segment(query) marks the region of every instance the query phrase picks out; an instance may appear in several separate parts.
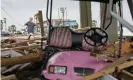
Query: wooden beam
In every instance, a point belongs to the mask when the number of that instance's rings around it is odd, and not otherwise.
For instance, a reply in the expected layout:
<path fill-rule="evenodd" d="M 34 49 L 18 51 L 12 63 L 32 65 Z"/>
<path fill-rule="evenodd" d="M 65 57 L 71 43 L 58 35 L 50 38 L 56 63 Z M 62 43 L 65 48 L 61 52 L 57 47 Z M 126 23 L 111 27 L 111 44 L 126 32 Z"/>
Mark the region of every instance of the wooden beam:
<path fill-rule="evenodd" d="M 31 80 L 40 80 L 40 78 L 34 78 Z"/>
<path fill-rule="evenodd" d="M 1 80 L 17 80 L 16 76 L 13 74 L 12 75 L 1 77 Z"/>
<path fill-rule="evenodd" d="M 117 43 L 105 46 L 105 47 L 100 50 L 103 55 L 105 52 L 105 55 L 110 55 L 108 56 L 115 55 L 117 50 L 118 53 L 119 49 L 119 43 L 117 41 Z M 126 40 L 125 39 L 122 43 L 122 55 L 126 55 L 124 54 L 128 53 L 133 50 L 133 47 L 132 49 L 130 45 L 132 45 L 133 43 L 133 42 L 130 42 Z"/>
<path fill-rule="evenodd" d="M 133 55 L 133 51 L 130 51 L 130 52 L 126 54 L 122 57 L 121 57 L 115 61 L 105 68 L 103 69 L 108 69 L 108 68 L 116 66 L 121 64 L 130 59 Z"/>
<path fill-rule="evenodd" d="M 40 44 L 38 45 L 25 46 L 15 47 L 7 49 L 2 49 L 1 51 L 14 50 L 27 49 L 33 48 L 41 46 Z"/>
<path fill-rule="evenodd" d="M 124 56 L 115 61 L 108 66 L 106 67 L 100 71 L 93 74 L 82 79 L 83 80 L 90 80 L 95 79 L 105 74 L 105 73 L 109 74 L 107 73 L 112 73 L 114 69 L 114 68 L 119 66 L 126 61 L 131 57 L 133 56 L 133 51 L 129 52 L 131 53 L 128 53 Z M 132 60 L 132 62 L 133 62 L 133 61 Z M 132 64 L 133 66 L 133 63 Z M 125 68 L 126 68 L 126 67 L 125 66 Z"/>
<path fill-rule="evenodd" d="M 117 59 L 110 57 L 109 57 L 105 55 L 96 54 L 96 58 L 101 59 L 107 60 L 110 61 L 115 61 Z"/>
<path fill-rule="evenodd" d="M 113 67 L 107 68 L 109 69 L 104 69 L 93 74 L 85 77 L 82 79 L 80 80 L 93 80 L 98 78 L 99 77 L 105 75 L 103 74 L 108 74 L 114 72 L 116 67 L 118 67 L 119 70 L 132 66 L 133 66 L 133 60 L 131 61 L 129 61 L 119 65 Z"/>
<path fill-rule="evenodd" d="M 46 35 L 45 37 L 33 39 L 34 40 L 28 40 L 21 42 L 14 43 L 10 44 L 3 45 L 1 46 L 2 48 L 9 47 L 16 45 L 21 45 L 28 42 L 32 42 L 36 40 L 41 40 L 43 38 L 45 41 L 47 39 Z"/>
<path fill-rule="evenodd" d="M 73 31 L 86 31 L 91 28 L 89 27 L 85 27 L 83 28 L 76 29 Z"/>
<path fill-rule="evenodd" d="M 120 78 L 121 78 L 125 80 L 133 80 L 133 74 L 125 70 L 122 70 L 120 74 Z"/>
<path fill-rule="evenodd" d="M 38 14 L 39 23 L 41 28 L 41 36 L 44 37 L 45 36 L 44 32 L 43 19 L 42 11 L 39 11 Z"/>
<path fill-rule="evenodd" d="M 41 58 L 42 54 L 30 54 L 23 56 L 15 57 L 4 59 L 1 60 L 1 66 L 6 66 L 13 65 L 26 63 L 31 62 L 36 62 L 41 61 Z"/>

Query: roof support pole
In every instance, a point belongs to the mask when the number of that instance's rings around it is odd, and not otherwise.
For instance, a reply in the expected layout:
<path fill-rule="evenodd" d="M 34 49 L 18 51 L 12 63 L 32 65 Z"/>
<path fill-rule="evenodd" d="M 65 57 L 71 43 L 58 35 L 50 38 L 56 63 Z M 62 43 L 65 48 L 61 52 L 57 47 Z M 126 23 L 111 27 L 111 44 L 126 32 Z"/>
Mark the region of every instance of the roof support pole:
<path fill-rule="evenodd" d="M 100 6 L 101 22 L 100 28 L 101 26 L 101 28 L 105 28 L 109 25 L 111 18 L 111 13 L 110 15 L 109 10 L 110 4 L 101 3 Z M 108 34 L 109 38 L 109 42 L 112 42 L 110 43 L 117 41 L 118 37 L 117 32 L 117 20 L 113 18 L 112 17 L 112 21 L 109 27 L 106 31 Z M 116 4 L 114 4 L 113 9 L 115 13 L 116 11 Z"/>
<path fill-rule="evenodd" d="M 80 7 L 80 20 L 81 28 L 86 27 L 88 27 L 88 25 L 91 29 L 92 25 L 92 21 L 91 8 L 91 2 L 84 1 L 80 1 L 79 3 Z"/>

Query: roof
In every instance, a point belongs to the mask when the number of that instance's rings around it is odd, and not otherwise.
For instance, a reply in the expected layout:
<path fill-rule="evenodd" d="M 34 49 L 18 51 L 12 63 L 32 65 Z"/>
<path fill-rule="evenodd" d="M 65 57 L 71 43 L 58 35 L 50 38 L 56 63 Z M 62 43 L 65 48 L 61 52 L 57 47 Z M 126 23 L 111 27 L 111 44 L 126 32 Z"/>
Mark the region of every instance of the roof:
<path fill-rule="evenodd" d="M 109 0 L 74 0 L 77 1 L 92 1 L 105 3 L 109 3 Z M 120 0 L 114 0 L 114 3 L 118 2 Z"/>

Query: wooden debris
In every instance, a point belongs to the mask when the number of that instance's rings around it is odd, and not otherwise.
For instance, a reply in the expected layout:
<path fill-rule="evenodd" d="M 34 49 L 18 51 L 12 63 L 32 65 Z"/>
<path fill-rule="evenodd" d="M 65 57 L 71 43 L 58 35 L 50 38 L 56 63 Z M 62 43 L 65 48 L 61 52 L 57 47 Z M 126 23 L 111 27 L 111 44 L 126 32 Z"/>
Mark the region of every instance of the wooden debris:
<path fill-rule="evenodd" d="M 90 27 L 87 27 L 83 28 L 76 29 L 73 31 L 88 31 L 86 30 L 90 29 Z"/>
<path fill-rule="evenodd" d="M 1 66 L 6 66 L 13 65 L 26 63 L 31 62 L 36 62 L 41 61 L 41 58 L 42 54 L 30 54 L 23 56 L 15 57 L 4 59 L 1 60 Z"/>
<path fill-rule="evenodd" d="M 1 67 L 1 72 L 5 71 L 7 68 L 5 67 Z"/>
<path fill-rule="evenodd" d="M 115 43 L 115 44 L 108 45 L 103 48 L 102 48 L 100 52 L 105 54 L 106 55 L 113 56 L 114 57 L 119 50 L 119 43 Z M 131 48 L 131 46 L 133 43 L 133 42 L 130 42 L 126 40 L 124 40 L 122 44 L 122 55 L 124 55 L 129 52 L 133 50 L 133 48 Z"/>
<path fill-rule="evenodd" d="M 17 64 L 19 65 L 15 65 L 8 69 L 1 73 L 3 74 L 9 72 L 11 72 L 22 65 L 23 64 Z"/>
<path fill-rule="evenodd" d="M 106 60 L 109 61 L 115 61 L 117 59 L 110 57 L 109 57 L 105 55 L 96 54 L 96 58 L 100 59 L 104 59 L 106 62 Z"/>
<path fill-rule="evenodd" d="M 1 80 L 17 80 L 16 76 L 13 74 L 12 75 L 1 77 Z"/>
<path fill-rule="evenodd" d="M 40 78 L 33 78 L 35 79 L 31 79 L 34 80 L 40 80 Z"/>
<path fill-rule="evenodd" d="M 30 63 L 26 63 L 22 65 L 19 69 L 20 70 L 21 70 L 30 65 L 32 64 Z"/>
<path fill-rule="evenodd" d="M 82 79 L 80 80 L 93 80 L 99 77 L 105 75 L 103 74 L 108 74 L 114 72 L 116 68 L 116 67 L 120 70 L 128 67 L 133 66 L 133 59 L 132 61 L 126 62 L 122 64 L 111 67 L 107 68 L 109 69 L 104 69 L 93 74 L 85 77 Z"/>
<path fill-rule="evenodd" d="M 124 56 L 115 61 L 108 66 L 103 69 L 100 71 L 86 77 L 81 80 L 92 80 L 97 78 L 105 74 L 111 73 L 114 72 L 116 67 L 119 67 L 117 68 L 122 69 L 128 67 L 133 66 L 133 61 L 127 62 L 126 62 L 129 58 L 133 56 L 133 51 L 129 52 L 131 53 L 128 53 Z M 124 63 L 125 62 L 127 63 Z M 125 64 L 122 64 L 123 63 Z"/>
<path fill-rule="evenodd" d="M 125 70 L 122 70 L 120 74 L 120 78 L 124 79 L 125 80 L 133 80 L 133 74 L 132 74 Z"/>
<path fill-rule="evenodd" d="M 130 59 L 133 55 L 133 51 L 130 52 L 126 54 L 122 57 L 120 57 L 120 58 L 116 60 L 108 66 L 105 68 L 103 69 L 105 69 L 119 65 L 125 62 Z"/>
<path fill-rule="evenodd" d="M 2 49 L 1 51 L 13 50 L 24 49 L 35 48 L 41 46 L 39 43 L 39 45 L 37 44 L 35 45 L 27 46 L 23 46 L 17 47 L 6 49 Z"/>
<path fill-rule="evenodd" d="M 0 47 L 4 48 L 13 46 L 17 45 L 21 45 L 28 42 L 32 42 L 36 40 L 41 40 L 43 38 L 35 38 L 37 39 L 23 41 L 10 44 L 3 45 Z M 44 40 L 48 39 L 46 38 L 48 37 L 43 37 Z"/>

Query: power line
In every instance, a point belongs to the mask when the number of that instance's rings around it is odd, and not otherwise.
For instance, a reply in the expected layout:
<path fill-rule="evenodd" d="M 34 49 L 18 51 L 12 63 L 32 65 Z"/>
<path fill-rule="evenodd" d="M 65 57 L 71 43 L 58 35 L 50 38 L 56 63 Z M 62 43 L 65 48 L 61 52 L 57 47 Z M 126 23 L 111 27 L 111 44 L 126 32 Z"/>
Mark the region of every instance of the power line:
<path fill-rule="evenodd" d="M 4 3 L 0 4 L 6 7 L 10 8 L 12 7 Z"/>
<path fill-rule="evenodd" d="M 23 25 L 17 22 L 6 10 L 2 7 L 1 8 L 10 18 L 11 20 L 12 18 L 12 22 L 13 21 L 19 25 L 23 26 Z"/>
<path fill-rule="evenodd" d="M 2 7 L 1 7 L 4 12 L 16 23 L 19 25 L 23 25 L 19 23 L 6 11 L 3 7 Z"/>

